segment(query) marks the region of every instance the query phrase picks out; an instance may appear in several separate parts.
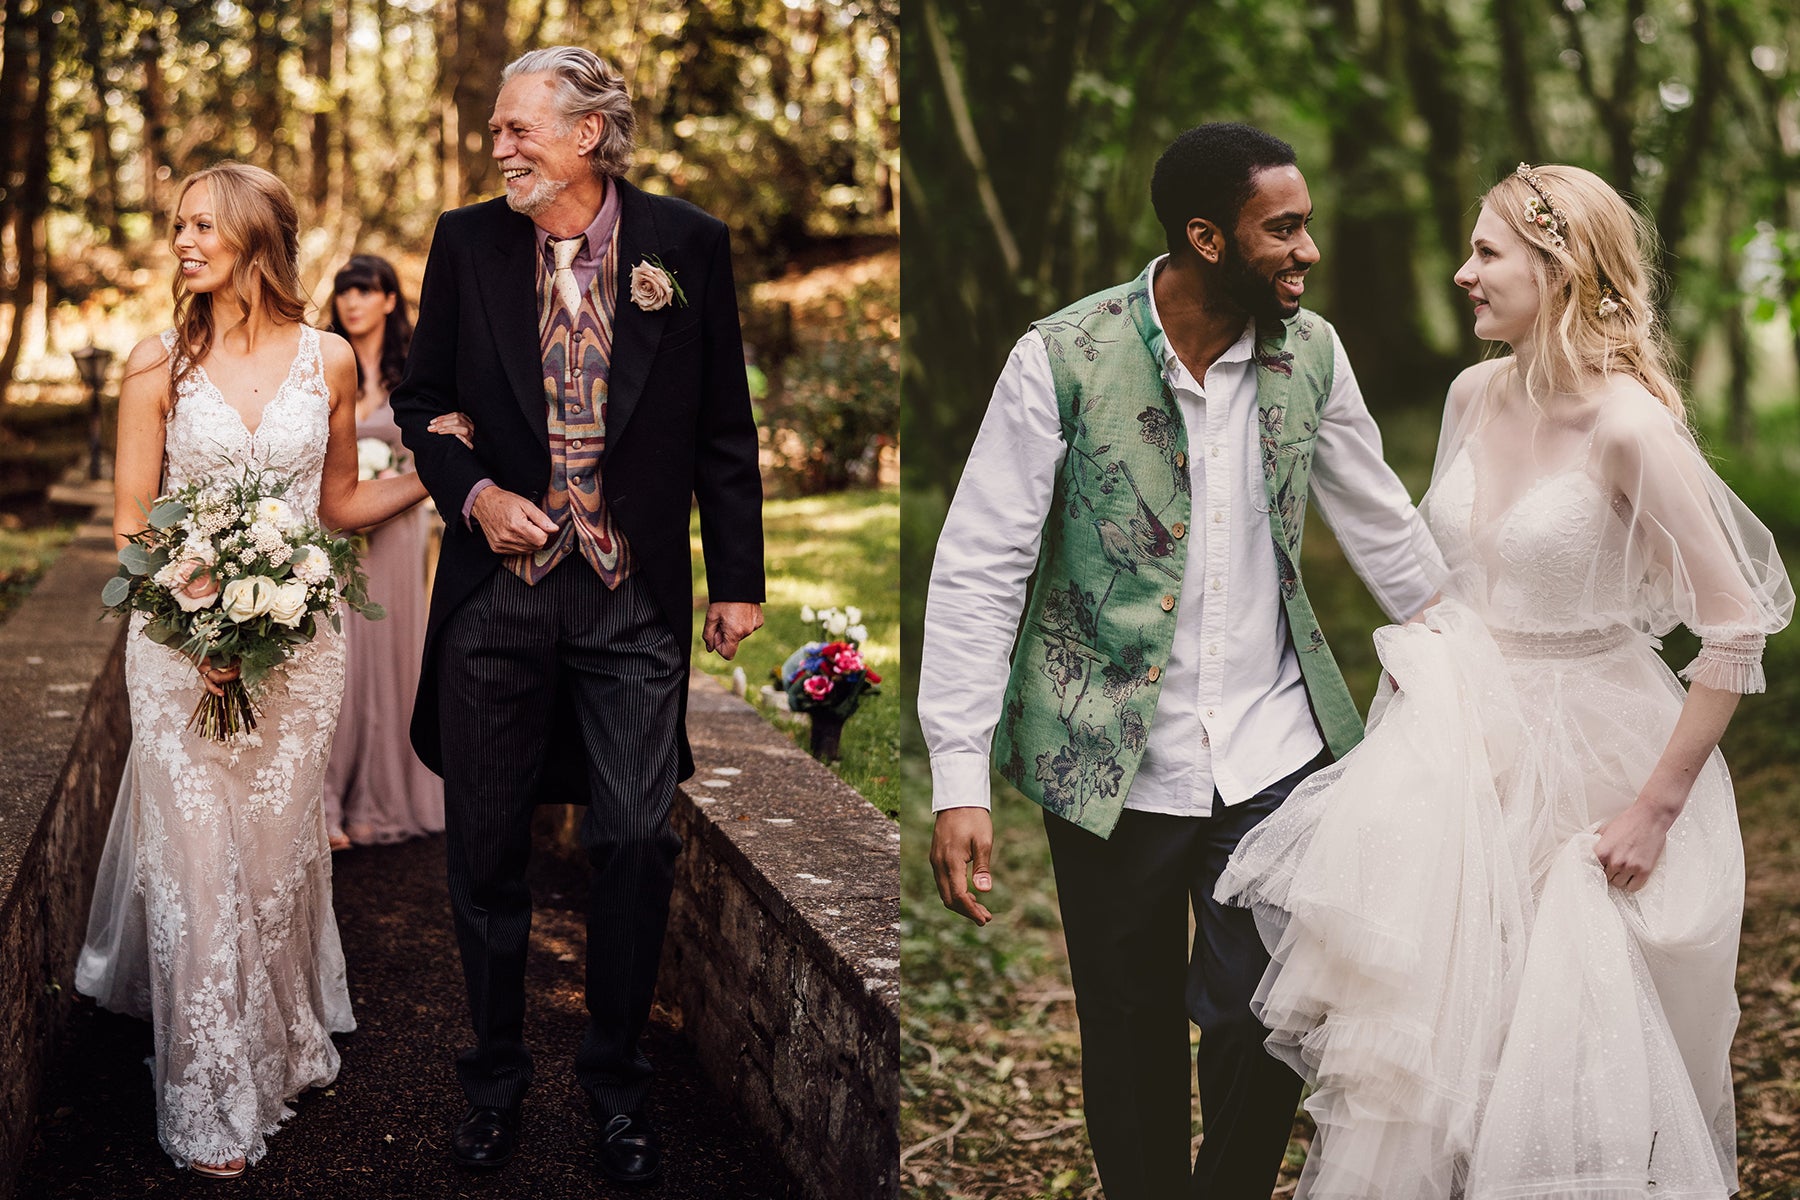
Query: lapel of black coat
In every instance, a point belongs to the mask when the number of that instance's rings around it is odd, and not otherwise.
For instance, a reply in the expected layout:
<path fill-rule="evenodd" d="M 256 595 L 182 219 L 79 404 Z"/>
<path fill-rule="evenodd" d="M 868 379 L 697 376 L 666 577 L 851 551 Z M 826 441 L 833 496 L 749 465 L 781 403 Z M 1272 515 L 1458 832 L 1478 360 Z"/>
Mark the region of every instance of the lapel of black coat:
<path fill-rule="evenodd" d="M 508 211 L 494 237 L 477 251 L 483 267 L 479 290 L 485 294 L 488 318 L 502 364 L 522 413 L 544 446 L 548 447 L 547 402 L 544 389 L 535 261 L 537 230 L 530 218 Z"/>
<path fill-rule="evenodd" d="M 620 210 L 617 255 L 617 296 L 613 321 L 613 345 L 608 371 L 608 394 L 605 418 L 606 441 L 601 462 L 610 457 L 643 393 L 652 362 L 673 305 L 648 313 L 631 302 L 630 274 L 633 267 L 653 256 L 667 265 L 649 196 L 629 183 L 615 178 L 612 183 L 620 189 Z"/>

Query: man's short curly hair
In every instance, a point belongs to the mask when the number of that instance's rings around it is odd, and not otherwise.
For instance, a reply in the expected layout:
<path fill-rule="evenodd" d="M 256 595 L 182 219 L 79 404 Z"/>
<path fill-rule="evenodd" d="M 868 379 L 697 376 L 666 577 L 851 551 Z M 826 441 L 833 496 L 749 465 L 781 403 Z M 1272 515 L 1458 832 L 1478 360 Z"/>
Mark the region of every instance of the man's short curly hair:
<path fill-rule="evenodd" d="M 1197 217 L 1211 221 L 1229 234 L 1234 229 L 1242 206 L 1255 191 L 1255 174 L 1268 168 L 1293 165 L 1297 160 L 1292 145 L 1253 127 L 1232 121 L 1199 125 L 1180 134 L 1159 157 L 1153 172 L 1151 191 L 1153 207 L 1165 232 L 1170 253 L 1176 253 L 1187 244 L 1186 224 Z"/>

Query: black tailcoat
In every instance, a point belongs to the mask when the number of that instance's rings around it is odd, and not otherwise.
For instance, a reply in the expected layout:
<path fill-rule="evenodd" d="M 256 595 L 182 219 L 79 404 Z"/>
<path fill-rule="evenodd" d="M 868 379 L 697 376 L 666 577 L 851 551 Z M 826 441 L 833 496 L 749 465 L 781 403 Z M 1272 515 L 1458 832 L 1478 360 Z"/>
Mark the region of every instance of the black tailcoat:
<path fill-rule="evenodd" d="M 620 194 L 617 297 L 601 471 L 606 503 L 685 658 L 691 642 L 694 615 L 689 528 L 691 504 L 698 503 L 709 600 L 761 602 L 764 594 L 758 446 L 746 380 L 727 228 L 684 200 L 655 196 L 615 178 Z M 536 284 L 537 227 L 499 198 L 442 214 L 431 245 L 405 378 L 390 399 L 407 448 L 445 520 L 411 732 L 414 748 L 428 766 L 442 773 L 435 659 L 445 621 L 501 563 L 479 529 L 466 526 L 461 513 L 471 488 L 483 478 L 541 504 L 551 471 Z M 687 302 L 645 312 L 630 300 L 630 268 L 653 257 L 670 271 Z M 475 425 L 474 450 L 425 428 L 432 417 L 453 411 L 465 412 Z M 678 736 L 682 779 L 693 771 L 684 725 Z"/>

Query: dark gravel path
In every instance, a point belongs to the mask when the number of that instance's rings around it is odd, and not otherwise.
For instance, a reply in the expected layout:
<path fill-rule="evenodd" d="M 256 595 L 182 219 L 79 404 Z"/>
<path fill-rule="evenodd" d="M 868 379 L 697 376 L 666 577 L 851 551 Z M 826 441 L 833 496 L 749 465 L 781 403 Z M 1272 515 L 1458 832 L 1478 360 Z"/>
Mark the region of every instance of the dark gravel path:
<path fill-rule="evenodd" d="M 300 1097 L 295 1116 L 270 1141 L 267 1156 L 237 1181 L 212 1181 L 175 1170 L 156 1142 L 149 1071 L 150 1026 L 80 1001 L 61 1044 L 16 1195 L 27 1200 L 157 1197 L 473 1197 L 482 1200 L 641 1197 L 645 1200 L 790 1200 L 796 1195 L 769 1145 L 751 1133 L 705 1081 L 690 1047 L 659 1009 L 646 1050 L 661 1072 L 649 1112 L 663 1134 L 665 1177 L 651 1188 L 623 1188 L 600 1177 L 592 1145 L 596 1131 L 573 1076 L 572 1058 L 582 1030 L 583 879 L 581 869 L 541 846 L 533 860 L 533 889 L 538 905 L 532 935 L 528 1037 L 537 1062 L 537 1079 L 527 1100 L 521 1156 L 495 1174 L 474 1175 L 455 1167 L 448 1155 L 449 1132 L 464 1109 L 451 1062 L 468 1037 L 460 969 L 450 927 L 441 836 L 394 846 L 352 849 L 335 856 L 335 904 L 349 967 L 357 1032 L 338 1038 L 344 1062 L 336 1086 Z"/>

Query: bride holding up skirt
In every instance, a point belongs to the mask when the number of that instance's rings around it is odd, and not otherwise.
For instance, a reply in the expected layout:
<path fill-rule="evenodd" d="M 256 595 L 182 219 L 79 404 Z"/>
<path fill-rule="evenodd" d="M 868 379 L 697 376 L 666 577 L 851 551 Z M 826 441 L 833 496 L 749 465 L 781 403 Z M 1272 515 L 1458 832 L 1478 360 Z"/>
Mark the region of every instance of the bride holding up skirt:
<path fill-rule="evenodd" d="M 1738 1014 L 1733 985 L 1745 876 L 1732 785 L 1715 743 L 1740 693 L 1763 690 L 1762 640 L 1787 622 L 1794 599 L 1770 537 L 1701 456 L 1655 359 L 1626 357 L 1618 347 L 1651 345 L 1641 259 L 1630 247 L 1631 213 L 1603 182 L 1574 168 L 1522 169 L 1488 194 L 1460 282 L 1476 302 L 1477 333 L 1514 344 L 1516 356 L 1472 367 L 1452 388 L 1433 483 L 1420 508 L 1435 540 L 1444 597 L 1419 622 L 1375 634 L 1385 678 L 1361 746 L 1306 782 L 1238 847 L 1215 895 L 1253 909 L 1273 960 L 1255 999 L 1272 1050 L 1316 1085 L 1306 1104 L 1318 1127 L 1298 1193 L 1308 1197 L 1617 1199 L 1728 1196 L 1737 1186 L 1729 1049 Z M 1540 351 L 1547 322 L 1582 332 L 1591 323 L 1613 373 Z M 1655 638 L 1683 622 L 1703 637 L 1688 693 L 1657 655 Z"/>

